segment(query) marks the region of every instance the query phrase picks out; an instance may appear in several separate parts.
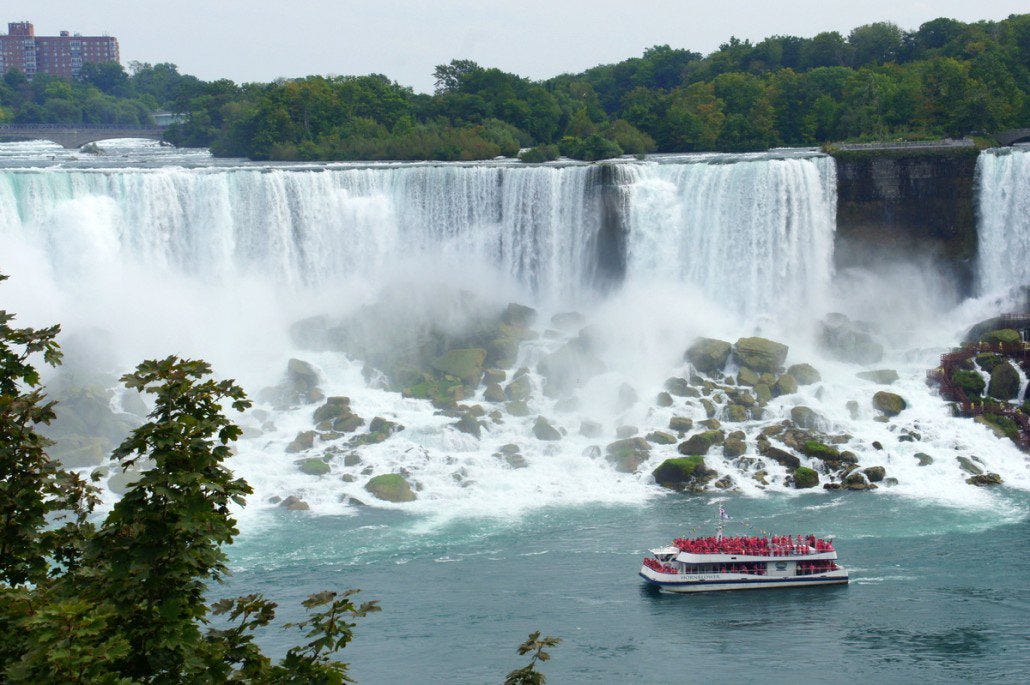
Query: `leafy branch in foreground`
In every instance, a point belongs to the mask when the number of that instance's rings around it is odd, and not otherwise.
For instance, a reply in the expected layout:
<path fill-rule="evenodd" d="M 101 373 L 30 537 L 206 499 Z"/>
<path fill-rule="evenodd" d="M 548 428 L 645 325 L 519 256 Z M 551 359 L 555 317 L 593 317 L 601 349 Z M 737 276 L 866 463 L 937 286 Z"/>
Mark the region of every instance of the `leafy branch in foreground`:
<path fill-rule="evenodd" d="M 538 661 L 545 662 L 550 659 L 550 654 L 543 649 L 556 646 L 562 641 L 559 637 L 547 636 L 540 639 L 540 631 L 535 631 L 529 635 L 528 639 L 517 648 L 518 655 L 533 653 L 530 663 L 524 667 L 510 672 L 505 680 L 505 685 L 543 685 L 546 681 L 546 677 L 541 672 L 535 670 L 535 666 Z"/>

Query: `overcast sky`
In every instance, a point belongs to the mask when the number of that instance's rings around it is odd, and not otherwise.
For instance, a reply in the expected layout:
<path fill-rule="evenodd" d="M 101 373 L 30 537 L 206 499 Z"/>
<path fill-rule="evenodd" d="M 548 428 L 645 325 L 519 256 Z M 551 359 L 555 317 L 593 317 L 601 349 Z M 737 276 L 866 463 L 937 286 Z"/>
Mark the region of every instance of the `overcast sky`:
<path fill-rule="evenodd" d="M 537 79 L 637 56 L 648 46 L 665 43 L 707 54 L 732 35 L 756 41 L 775 34 L 810 36 L 829 29 L 846 33 L 857 25 L 887 19 L 909 29 L 940 15 L 962 20 L 1000 19 L 1012 13 L 1028 12 L 1027 2 L 1000 0 L 750 0 L 679 0 L 229 0 L 3 0 L 1 22 L 27 20 L 35 23 L 37 35 L 55 34 L 63 28 L 86 35 L 108 34 L 118 37 L 123 64 L 133 61 L 177 63 L 182 71 L 207 79 L 227 77 L 237 81 L 260 81 L 311 74 L 352 74 L 381 73 L 424 92 L 431 91 L 433 66 L 460 57 Z"/>

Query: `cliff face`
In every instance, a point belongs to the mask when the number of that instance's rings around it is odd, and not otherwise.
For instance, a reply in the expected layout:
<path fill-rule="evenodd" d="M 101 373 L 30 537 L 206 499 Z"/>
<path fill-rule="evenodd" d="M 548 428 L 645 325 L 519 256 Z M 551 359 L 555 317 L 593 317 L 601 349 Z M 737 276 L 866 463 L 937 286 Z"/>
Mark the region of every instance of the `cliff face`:
<path fill-rule="evenodd" d="M 917 147 L 843 151 L 832 153 L 837 163 L 838 197 L 836 258 L 838 267 L 860 266 L 914 256 L 935 258 L 942 269 L 947 270 L 962 294 L 971 293 L 977 242 L 975 208 L 975 172 L 978 150 L 972 147 L 936 148 Z"/>

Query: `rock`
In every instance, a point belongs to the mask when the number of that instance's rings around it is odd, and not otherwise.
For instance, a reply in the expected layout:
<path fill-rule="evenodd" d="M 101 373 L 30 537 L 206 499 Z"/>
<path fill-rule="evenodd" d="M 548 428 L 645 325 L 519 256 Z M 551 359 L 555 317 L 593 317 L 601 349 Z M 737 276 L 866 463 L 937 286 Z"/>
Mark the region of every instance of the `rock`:
<path fill-rule="evenodd" d="M 883 481 L 885 476 L 885 468 L 882 466 L 873 466 L 862 469 L 862 473 L 865 475 L 869 482 L 874 483 Z"/>
<path fill-rule="evenodd" d="M 876 342 L 868 331 L 868 325 L 852 321 L 842 314 L 831 314 L 822 322 L 819 337 L 820 347 L 832 357 L 840 361 L 850 362 L 867 365 L 879 362 L 883 356 L 883 346 Z"/>
<path fill-rule="evenodd" d="M 842 461 L 842 455 L 840 451 L 826 444 L 816 440 L 806 440 L 800 447 L 801 452 L 807 456 L 825 461 Z"/>
<path fill-rule="evenodd" d="M 740 338 L 733 347 L 734 357 L 740 365 L 759 372 L 776 372 L 782 367 L 789 349 L 786 345 L 760 337 Z"/>
<path fill-rule="evenodd" d="M 1006 361 L 996 365 L 991 372 L 987 392 L 988 396 L 999 400 L 1006 401 L 1018 398 L 1021 382 L 1020 375 L 1011 362 Z"/>
<path fill-rule="evenodd" d="M 760 443 L 760 452 L 763 456 L 773 460 L 790 470 L 798 468 L 801 464 L 800 459 L 789 452 L 767 444 L 763 447 Z"/>
<path fill-rule="evenodd" d="M 999 344 L 1014 345 L 1019 344 L 1022 340 L 1019 331 L 1010 328 L 1008 329 L 998 329 L 984 333 L 980 337 L 980 342 L 992 344 Z"/>
<path fill-rule="evenodd" d="M 616 441 L 606 446 L 606 460 L 614 465 L 617 471 L 625 473 L 635 473 L 641 464 L 648 460 L 650 456 L 650 444 L 643 438 L 635 437 Z"/>
<path fill-rule="evenodd" d="M 755 386 L 760 383 L 761 378 L 758 373 L 746 367 L 741 367 L 738 372 L 736 381 L 740 385 Z"/>
<path fill-rule="evenodd" d="M 677 440 L 676 436 L 670 433 L 659 431 L 655 431 L 648 433 L 645 437 L 646 440 L 653 443 L 662 445 L 675 444 Z"/>
<path fill-rule="evenodd" d="M 860 406 L 858 402 L 854 400 L 849 400 L 845 405 L 848 410 L 852 420 L 857 420 L 860 415 Z"/>
<path fill-rule="evenodd" d="M 975 356 L 975 362 L 981 369 L 988 373 L 989 373 L 999 364 L 1005 360 L 1005 357 L 999 354 L 993 353 L 980 353 Z"/>
<path fill-rule="evenodd" d="M 846 476 L 843 481 L 843 485 L 849 490 L 863 490 L 876 489 L 876 486 L 868 482 L 865 477 L 861 472 L 855 471 Z"/>
<path fill-rule="evenodd" d="M 722 427 L 719 419 L 710 418 L 705 420 L 700 421 L 699 424 L 709 430 L 717 430 Z"/>
<path fill-rule="evenodd" d="M 364 488 L 374 496 L 382 500 L 397 503 L 414 501 L 416 497 L 409 484 L 402 475 L 395 473 L 376 475 L 366 483 Z"/>
<path fill-rule="evenodd" d="M 791 365 L 786 372 L 795 379 L 798 385 L 809 385 L 821 381 L 821 374 L 812 365 L 805 363 Z"/>
<path fill-rule="evenodd" d="M 793 394 L 797 392 L 798 388 L 798 384 L 794 377 L 789 374 L 782 374 L 777 380 L 772 389 L 774 396 L 780 396 Z"/>
<path fill-rule="evenodd" d="M 552 326 L 560 330 L 567 331 L 575 330 L 583 326 L 585 322 L 585 317 L 581 314 L 577 312 L 566 312 L 553 315 L 550 320 Z"/>
<path fill-rule="evenodd" d="M 769 385 L 762 383 L 758 383 L 754 385 L 754 389 L 756 400 L 759 404 L 764 405 L 771 401 L 773 397 L 772 390 Z"/>
<path fill-rule="evenodd" d="M 748 417 L 748 411 L 744 406 L 737 404 L 729 404 L 726 408 L 726 419 L 731 422 L 738 423 L 747 421 Z"/>
<path fill-rule="evenodd" d="M 502 458 L 510 468 L 515 469 L 527 468 L 528 464 L 525 458 L 521 454 L 515 453 L 517 454 L 504 455 Z"/>
<path fill-rule="evenodd" d="M 639 431 L 636 426 L 627 425 L 623 425 L 616 428 L 616 437 L 620 439 L 628 438 L 636 435 Z"/>
<path fill-rule="evenodd" d="M 810 468 L 798 466 L 793 472 L 794 487 L 798 489 L 805 489 L 815 487 L 819 484 L 819 477 L 817 472 Z"/>
<path fill-rule="evenodd" d="M 684 433 L 691 430 L 693 427 L 693 421 L 691 418 L 679 416 L 675 416 L 670 419 L 669 426 L 670 430 L 680 433 Z"/>
<path fill-rule="evenodd" d="M 286 446 L 285 451 L 288 453 L 294 453 L 303 451 L 313 448 L 314 440 L 317 435 L 316 431 L 304 431 L 297 434 L 293 441 Z"/>
<path fill-rule="evenodd" d="M 985 473 L 987 474 L 976 475 L 966 479 L 966 483 L 977 486 L 988 486 L 999 485 L 1003 483 L 1002 477 L 996 473 Z"/>
<path fill-rule="evenodd" d="M 637 393 L 633 387 L 623 382 L 619 387 L 616 405 L 616 410 L 620 412 L 628 410 L 638 402 L 638 397 Z"/>
<path fill-rule="evenodd" d="M 739 437 L 730 437 L 725 440 L 723 444 L 723 455 L 728 458 L 735 458 L 745 453 L 747 448 L 745 440 Z"/>
<path fill-rule="evenodd" d="M 728 489 L 733 486 L 733 480 L 730 475 L 726 475 L 721 478 L 717 480 L 713 483 L 714 487 L 718 488 L 723 490 Z"/>
<path fill-rule="evenodd" d="M 696 388 L 692 387 L 688 380 L 680 377 L 671 377 L 665 381 L 665 387 L 669 394 L 679 397 L 699 397 L 700 393 Z"/>
<path fill-rule="evenodd" d="M 324 404 L 314 411 L 312 418 L 317 428 L 337 432 L 353 432 L 366 422 L 351 411 L 349 398 L 336 396 L 327 398 Z"/>
<path fill-rule="evenodd" d="M 817 430 L 823 422 L 822 418 L 817 412 L 806 406 L 800 405 L 791 408 L 791 419 L 798 427 L 809 430 Z"/>
<path fill-rule="evenodd" d="M 508 398 L 504 391 L 498 383 L 494 382 L 487 385 L 484 391 L 483 400 L 494 403 L 502 403 Z"/>
<path fill-rule="evenodd" d="M 309 458 L 295 461 L 301 472 L 307 475 L 320 476 L 328 474 L 331 470 L 329 464 L 318 458 Z"/>
<path fill-rule="evenodd" d="M 673 400 L 671 394 L 668 392 L 663 391 L 658 394 L 656 398 L 656 402 L 657 406 L 662 407 L 668 407 L 672 406 Z"/>
<path fill-rule="evenodd" d="M 589 420 L 585 420 L 580 423 L 579 434 L 588 438 L 595 438 L 600 436 L 603 430 L 601 424 Z"/>
<path fill-rule="evenodd" d="M 260 401 L 267 402 L 278 409 L 284 409 L 301 404 L 310 404 L 321 400 L 324 396 L 317 386 L 319 381 L 319 376 L 316 370 L 307 362 L 297 359 L 289 359 L 284 381 L 275 386 L 263 389 L 258 396 Z"/>
<path fill-rule="evenodd" d="M 756 403 L 756 399 L 749 391 L 741 389 L 737 389 L 728 391 L 729 397 L 736 403 L 748 408 L 753 407 Z"/>
<path fill-rule="evenodd" d="M 976 371 L 960 369 L 955 369 L 952 374 L 951 379 L 952 383 L 963 389 L 967 396 L 971 398 L 977 398 L 982 396 L 987 384 L 982 375 Z"/>
<path fill-rule="evenodd" d="M 883 385 L 890 385 L 897 381 L 899 377 L 898 373 L 894 370 L 890 369 L 881 369 L 879 370 L 867 371 L 856 373 L 856 377 L 860 379 Z"/>
<path fill-rule="evenodd" d="M 899 395 L 885 391 L 879 391 L 873 395 L 873 406 L 888 417 L 896 416 L 908 406 L 905 400 Z"/>
<path fill-rule="evenodd" d="M 883 449 L 883 448 L 882 444 L 878 441 L 872 441 L 871 446 L 878 451 Z"/>
<path fill-rule="evenodd" d="M 396 433 L 404 430 L 404 426 L 400 424 L 378 416 L 373 418 L 369 425 L 369 432 L 363 435 L 356 436 L 349 441 L 349 444 L 355 446 L 381 443 Z"/>
<path fill-rule="evenodd" d="M 540 360 L 537 369 L 545 379 L 544 392 L 550 398 L 572 393 L 593 377 L 605 371 L 605 364 L 597 358 L 586 344 L 577 338 Z"/>
<path fill-rule="evenodd" d="M 561 440 L 562 436 L 561 432 L 550 423 L 547 419 L 542 416 L 538 416 L 533 427 L 533 433 L 536 438 L 543 441 L 556 441 Z"/>
<path fill-rule="evenodd" d="M 717 412 L 717 408 L 713 402 L 706 398 L 702 398 L 700 402 L 705 411 L 706 415 L 709 419 L 714 418 Z"/>
<path fill-rule="evenodd" d="M 432 368 L 441 373 L 457 378 L 473 387 L 478 384 L 483 375 L 483 366 L 487 354 L 485 349 L 478 348 L 450 349 L 432 362 Z"/>
<path fill-rule="evenodd" d="M 536 309 L 515 303 L 509 303 L 505 311 L 502 315 L 502 321 L 509 325 L 524 328 L 530 327 L 537 317 Z"/>
<path fill-rule="evenodd" d="M 484 384 L 495 384 L 499 385 L 505 382 L 508 373 L 502 369 L 486 369 L 482 380 Z"/>
<path fill-rule="evenodd" d="M 287 497 L 279 503 L 279 507 L 291 511 L 305 511 L 310 510 L 310 506 L 304 500 L 292 495 Z"/>
<path fill-rule="evenodd" d="M 887 487 L 893 487 L 899 485 L 899 479 L 892 477 L 886 477 L 882 482 L 883 485 Z"/>
<path fill-rule="evenodd" d="M 981 475 L 985 472 L 971 460 L 964 456 L 959 456 L 955 458 L 959 464 L 961 469 L 975 476 Z"/>
<path fill-rule="evenodd" d="M 925 453 L 919 452 L 913 456 L 918 460 L 918 466 L 924 466 L 932 464 L 934 460 L 931 456 Z"/>
<path fill-rule="evenodd" d="M 707 430 L 696 434 L 680 444 L 677 449 L 681 454 L 693 456 L 704 456 L 712 446 L 723 441 L 724 433 L 720 430 Z"/>
<path fill-rule="evenodd" d="M 517 417 L 522 417 L 530 415 L 531 411 L 527 404 L 523 399 L 506 403 L 505 406 L 506 411 L 512 416 Z"/>
<path fill-rule="evenodd" d="M 653 471 L 653 476 L 657 484 L 663 487 L 677 491 L 699 487 L 709 480 L 712 474 L 707 467 L 702 456 L 688 456 L 677 458 L 667 459 Z"/>
<path fill-rule="evenodd" d="M 721 340 L 706 338 L 699 338 L 691 344 L 684 356 L 686 361 L 690 362 L 697 371 L 708 374 L 719 372 L 726 366 L 731 350 L 731 344 Z"/>
<path fill-rule="evenodd" d="M 507 385 L 504 389 L 504 394 L 507 399 L 514 402 L 523 401 L 527 400 L 532 394 L 532 384 L 528 375 L 523 375 L 516 378 Z"/>
<path fill-rule="evenodd" d="M 473 436 L 477 439 L 481 437 L 482 424 L 470 413 L 466 413 L 461 416 L 457 422 L 450 425 L 459 431 Z"/>
<path fill-rule="evenodd" d="M 346 467 L 350 467 L 355 466 L 361 463 L 361 458 L 356 452 L 352 452 L 345 455 L 343 461 L 343 465 Z"/>

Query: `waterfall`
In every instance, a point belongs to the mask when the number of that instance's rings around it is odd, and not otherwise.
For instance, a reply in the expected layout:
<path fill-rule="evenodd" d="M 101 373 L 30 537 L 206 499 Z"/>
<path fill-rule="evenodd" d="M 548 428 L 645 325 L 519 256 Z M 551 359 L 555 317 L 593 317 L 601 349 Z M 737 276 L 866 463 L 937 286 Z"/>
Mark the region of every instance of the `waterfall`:
<path fill-rule="evenodd" d="M 1030 149 L 1003 148 L 982 152 L 977 162 L 979 239 L 977 272 L 980 294 L 986 294 L 1019 285 L 1030 284 L 1030 195 L 1026 192 L 1030 185 Z"/>
<path fill-rule="evenodd" d="M 717 157 L 686 164 L 651 163 L 630 167 L 627 278 L 658 277 L 692 284 L 715 302 L 741 314 L 778 313 L 800 305 L 808 306 L 828 289 L 831 276 L 836 204 L 835 165 L 829 156 L 775 159 L 760 157 L 727 164 Z"/>

